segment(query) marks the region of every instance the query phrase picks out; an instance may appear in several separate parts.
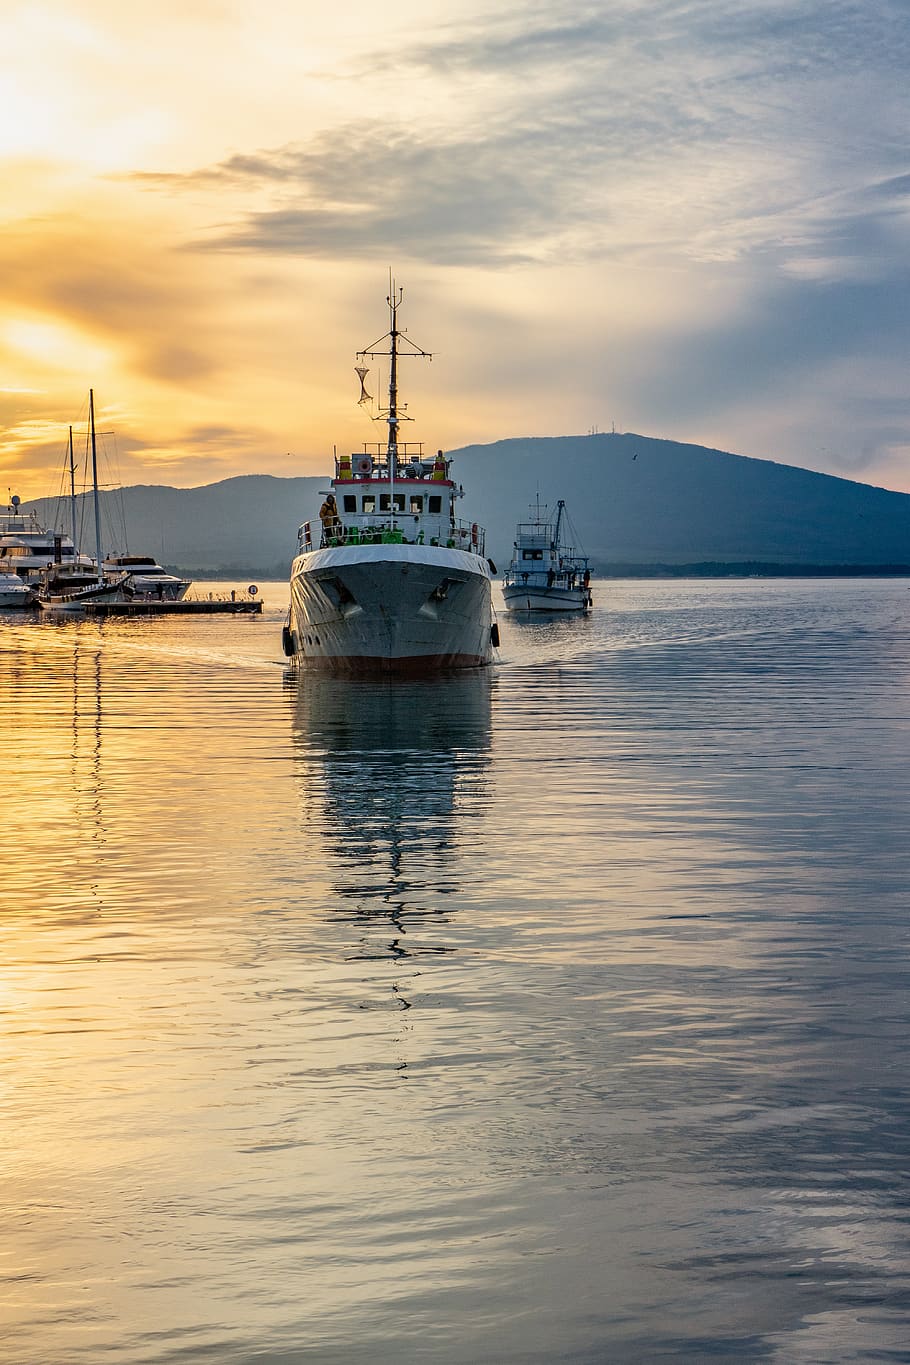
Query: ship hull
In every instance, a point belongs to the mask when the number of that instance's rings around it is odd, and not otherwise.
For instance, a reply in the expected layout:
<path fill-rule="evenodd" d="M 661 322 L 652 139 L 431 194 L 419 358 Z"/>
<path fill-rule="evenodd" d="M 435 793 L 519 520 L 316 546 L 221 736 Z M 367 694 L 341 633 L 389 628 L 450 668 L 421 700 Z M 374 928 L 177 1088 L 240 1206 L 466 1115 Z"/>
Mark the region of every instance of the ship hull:
<path fill-rule="evenodd" d="M 13 590 L 4 587 L 0 589 L 0 610 L 15 610 L 31 608 L 34 604 L 35 600 L 34 596 L 23 585 L 23 590 Z"/>
<path fill-rule="evenodd" d="M 190 585 L 189 581 L 168 581 L 163 583 L 154 577 L 147 578 L 131 576 L 130 584 L 134 597 L 144 600 L 181 601 L 186 595 Z"/>
<path fill-rule="evenodd" d="M 574 589 L 554 587 L 531 587 L 513 584 L 503 586 L 504 606 L 512 612 L 583 612 L 589 610 L 591 603 L 590 591 L 583 588 Z"/>
<path fill-rule="evenodd" d="M 492 660 L 492 610 L 489 566 L 485 559 L 469 552 L 442 547 L 392 544 L 371 546 L 346 546 L 313 551 L 296 557 L 292 567 L 288 649 L 299 663 L 321 670 L 342 673 L 417 674 L 486 666 Z"/>

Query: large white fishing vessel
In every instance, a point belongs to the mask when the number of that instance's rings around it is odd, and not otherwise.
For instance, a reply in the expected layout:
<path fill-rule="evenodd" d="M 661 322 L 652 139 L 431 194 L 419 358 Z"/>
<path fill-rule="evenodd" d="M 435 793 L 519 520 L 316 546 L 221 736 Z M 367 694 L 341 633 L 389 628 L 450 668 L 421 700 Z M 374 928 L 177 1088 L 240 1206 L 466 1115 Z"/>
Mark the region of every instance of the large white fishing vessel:
<path fill-rule="evenodd" d="M 486 558 L 484 528 L 456 517 L 455 505 L 462 492 L 452 477 L 451 462 L 440 451 L 425 459 L 421 443 L 400 441 L 399 428 L 407 413 L 398 396 L 398 364 L 405 356 L 430 357 L 397 327 L 402 291 L 391 285 L 388 300 L 391 330 L 358 356 L 358 360 L 387 355 L 390 362 L 388 404 L 378 415 L 388 425 L 387 441 L 336 458 L 333 478 L 317 525 L 306 521 L 298 532 L 298 552 L 291 569 L 291 605 L 282 640 L 285 652 L 300 662 L 337 672 L 415 673 L 488 665 L 499 634 L 492 615 L 491 562 Z M 362 363 L 355 368 L 361 383 L 361 403 L 371 401 L 364 384 L 369 370 Z"/>
<path fill-rule="evenodd" d="M 557 514 L 554 522 L 539 501 L 531 509 L 531 521 L 518 524 L 513 550 L 513 556 L 503 578 L 504 604 L 509 611 L 586 612 L 592 607 L 588 558 L 563 540 L 563 528 L 567 518 L 564 499 L 557 502 Z"/>

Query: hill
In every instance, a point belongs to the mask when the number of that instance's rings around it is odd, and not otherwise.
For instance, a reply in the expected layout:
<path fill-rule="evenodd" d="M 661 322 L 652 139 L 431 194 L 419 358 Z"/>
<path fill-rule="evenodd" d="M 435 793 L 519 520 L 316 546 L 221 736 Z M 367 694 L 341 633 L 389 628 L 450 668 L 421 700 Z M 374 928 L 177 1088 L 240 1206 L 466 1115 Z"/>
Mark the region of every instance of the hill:
<path fill-rule="evenodd" d="M 498 552 L 503 556 L 503 527 L 507 528 L 506 554 L 515 520 L 527 518 L 527 507 L 539 489 L 540 499 L 554 507 L 557 497 L 564 498 L 583 545 L 599 566 L 692 564 L 707 561 L 735 564 L 760 562 L 799 565 L 872 565 L 910 563 L 910 496 L 807 470 L 696 446 L 630 434 L 605 434 L 588 437 L 528 438 L 468 447 L 458 453 L 457 475 L 471 491 L 482 486 L 487 525 L 495 529 Z M 516 507 L 516 490 L 520 490 L 525 502 Z"/>
<path fill-rule="evenodd" d="M 317 514 L 321 491 L 328 486 L 324 477 L 279 478 L 266 475 L 246 475 L 195 488 L 179 489 L 167 486 L 139 485 L 100 493 L 103 549 L 153 553 L 162 563 L 193 573 L 254 574 L 271 577 L 286 577 L 295 550 L 299 522 Z M 69 527 L 69 510 L 53 498 L 22 505 L 35 508 L 39 518 L 50 524 Z M 80 543 L 93 554 L 94 536 L 90 494 L 78 497 L 77 525 L 86 527 Z"/>
<path fill-rule="evenodd" d="M 536 495 L 551 506 L 563 497 L 582 544 L 598 570 L 618 572 L 690 565 L 742 566 L 743 572 L 776 565 L 806 570 L 850 565 L 871 568 L 910 564 L 910 495 L 788 466 L 691 445 L 626 433 L 575 437 L 511 439 L 452 451 L 455 475 L 467 491 L 459 513 L 488 527 L 487 549 L 501 569 L 508 559 L 516 521 L 524 520 Z M 281 478 L 252 474 L 189 490 L 141 485 L 102 495 L 103 548 L 125 548 L 124 521 L 131 550 L 152 552 L 160 560 L 193 573 L 214 572 L 285 576 L 295 549 L 297 524 L 316 515 L 326 477 Z M 45 520 L 68 525 L 55 501 L 32 504 Z"/>

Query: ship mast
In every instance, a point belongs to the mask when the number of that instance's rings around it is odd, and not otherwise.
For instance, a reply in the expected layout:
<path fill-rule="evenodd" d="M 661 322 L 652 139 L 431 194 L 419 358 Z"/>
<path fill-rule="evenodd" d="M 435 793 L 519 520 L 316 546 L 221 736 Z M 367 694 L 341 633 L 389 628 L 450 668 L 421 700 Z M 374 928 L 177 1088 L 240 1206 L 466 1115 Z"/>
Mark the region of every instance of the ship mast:
<path fill-rule="evenodd" d="M 396 473 L 399 423 L 397 405 L 397 396 L 398 392 L 397 377 L 398 346 L 397 311 L 404 291 L 399 289 L 396 296 L 393 286 L 387 299 L 390 309 L 391 320 L 390 333 L 390 378 L 389 387 L 388 426 L 389 430 L 387 456 L 391 478 Z"/>
<path fill-rule="evenodd" d="M 558 551 L 561 522 L 565 505 L 565 500 L 559 499 L 557 505 L 558 510 L 554 538 L 554 545 Z"/>
<path fill-rule="evenodd" d="M 357 353 L 357 359 L 390 356 L 390 371 L 388 404 L 384 413 L 380 412 L 379 419 L 387 422 L 388 427 L 387 450 L 387 461 L 390 490 L 390 510 L 393 527 L 395 523 L 394 484 L 397 472 L 400 422 L 409 419 L 404 414 L 405 404 L 399 412 L 398 393 L 398 360 L 405 346 L 403 354 L 432 359 L 432 355 L 413 343 L 397 326 L 397 314 L 403 295 L 403 288 L 399 288 L 390 275 L 390 286 L 386 301 L 390 311 L 390 331 L 370 347 Z M 375 349 L 387 341 L 390 345 L 388 350 Z"/>

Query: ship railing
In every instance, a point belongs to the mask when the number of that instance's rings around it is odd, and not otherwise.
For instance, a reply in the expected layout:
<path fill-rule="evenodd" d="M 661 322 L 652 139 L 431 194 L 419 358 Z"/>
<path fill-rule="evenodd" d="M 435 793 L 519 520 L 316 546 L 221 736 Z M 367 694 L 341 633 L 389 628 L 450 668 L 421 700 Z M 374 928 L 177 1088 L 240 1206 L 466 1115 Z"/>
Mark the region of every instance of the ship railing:
<path fill-rule="evenodd" d="M 399 442 L 394 460 L 390 463 L 387 446 L 380 443 L 364 443 L 363 452 L 335 456 L 335 481 L 342 483 L 362 481 L 381 482 L 450 482 L 451 462 L 441 451 L 430 457 L 425 456 L 422 442 Z"/>
<path fill-rule="evenodd" d="M 334 548 L 353 545 L 386 544 L 426 544 L 458 549 L 485 556 L 485 529 L 472 522 L 458 521 L 448 529 L 446 534 L 428 536 L 423 528 L 409 535 L 400 527 L 387 520 L 368 524 L 345 524 L 340 521 L 326 522 L 317 534 L 312 522 L 304 522 L 298 530 L 298 553 L 306 553 L 315 548 Z"/>
<path fill-rule="evenodd" d="M 539 567 L 520 568 L 511 563 L 504 575 L 504 586 L 555 587 L 573 589 L 579 587 L 588 587 L 590 580 L 590 573 L 587 566 L 565 565 L 558 569 L 544 569 Z"/>

